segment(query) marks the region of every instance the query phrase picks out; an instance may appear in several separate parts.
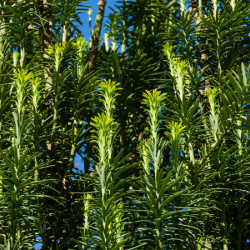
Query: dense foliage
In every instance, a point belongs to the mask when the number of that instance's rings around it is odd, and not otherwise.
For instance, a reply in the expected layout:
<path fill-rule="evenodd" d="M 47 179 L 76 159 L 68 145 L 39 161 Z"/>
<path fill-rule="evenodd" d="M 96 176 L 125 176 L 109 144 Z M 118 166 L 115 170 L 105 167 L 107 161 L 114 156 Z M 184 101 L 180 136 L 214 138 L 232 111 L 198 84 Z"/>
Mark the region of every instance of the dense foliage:
<path fill-rule="evenodd" d="M 109 15 L 107 26 L 101 27 L 107 0 L 99 0 L 99 9 L 91 41 L 87 43 L 81 31 L 82 25 L 79 15 L 88 12 L 87 0 L 18 0 L 1 0 L 0 12 L 0 249 L 34 249 L 34 244 L 40 241 L 44 249 L 250 249 L 250 156 L 249 129 L 250 68 L 249 63 L 250 49 L 249 0 L 202 0 L 181 1 L 151 0 L 117 1 L 117 8 Z M 83 158 L 84 170 L 80 171 L 74 160 L 77 154 Z M 104 38 L 100 37 L 101 28 L 105 31 Z"/>

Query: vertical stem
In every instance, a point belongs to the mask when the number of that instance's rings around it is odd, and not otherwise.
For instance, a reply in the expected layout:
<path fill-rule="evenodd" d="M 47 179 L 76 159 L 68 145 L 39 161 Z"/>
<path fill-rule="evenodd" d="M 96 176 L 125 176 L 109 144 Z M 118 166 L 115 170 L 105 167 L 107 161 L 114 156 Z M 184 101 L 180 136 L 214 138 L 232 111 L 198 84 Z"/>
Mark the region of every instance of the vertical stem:
<path fill-rule="evenodd" d="M 99 41 L 100 37 L 100 33 L 101 31 L 104 14 L 104 12 L 106 4 L 106 0 L 99 0 L 98 6 L 99 6 L 96 18 L 95 27 L 92 37 L 92 43 L 90 55 L 88 66 L 88 70 L 89 72 L 92 71 L 93 67 L 94 67 L 98 50 Z"/>
<path fill-rule="evenodd" d="M 48 6 L 49 0 L 42 0 L 43 8 L 42 7 L 43 11 L 44 20 L 46 21 L 45 26 L 45 30 L 43 31 L 42 38 L 42 51 L 44 52 L 43 55 L 43 62 L 45 67 L 44 70 L 44 75 L 46 83 L 45 86 L 45 90 L 51 90 L 51 86 L 52 80 L 48 73 L 49 72 L 48 65 L 48 58 L 47 51 L 51 42 L 50 32 L 49 17 L 49 4 Z"/>

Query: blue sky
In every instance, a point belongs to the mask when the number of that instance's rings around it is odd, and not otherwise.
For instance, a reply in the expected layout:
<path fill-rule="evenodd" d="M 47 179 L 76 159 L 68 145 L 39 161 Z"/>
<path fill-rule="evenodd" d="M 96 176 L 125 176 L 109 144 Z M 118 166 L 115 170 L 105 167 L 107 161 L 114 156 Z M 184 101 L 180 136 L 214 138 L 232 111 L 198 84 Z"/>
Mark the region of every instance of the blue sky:
<path fill-rule="evenodd" d="M 87 1 L 84 1 L 83 4 L 89 6 L 91 6 L 92 12 L 92 30 L 94 29 L 95 21 L 98 8 L 98 4 L 99 0 L 91 0 Z M 89 40 L 90 36 L 89 28 L 88 13 L 85 13 L 80 15 L 82 21 L 85 24 L 83 28 L 81 28 L 83 32 L 83 34 L 86 40 Z M 105 15 L 104 21 L 104 25 L 106 23 L 108 14 L 111 13 L 110 7 L 114 8 L 114 4 L 115 4 L 117 0 L 106 0 L 106 6 L 104 15 Z M 103 29 L 102 32 L 101 36 L 103 36 Z"/>

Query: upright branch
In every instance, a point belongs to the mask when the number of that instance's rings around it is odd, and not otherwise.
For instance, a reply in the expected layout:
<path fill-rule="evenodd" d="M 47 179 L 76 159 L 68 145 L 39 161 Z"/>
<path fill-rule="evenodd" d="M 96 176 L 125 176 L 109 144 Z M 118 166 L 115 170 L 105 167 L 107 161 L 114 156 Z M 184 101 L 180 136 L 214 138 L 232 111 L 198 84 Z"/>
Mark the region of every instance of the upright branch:
<path fill-rule="evenodd" d="M 95 64 L 98 49 L 100 34 L 103 20 L 104 14 L 104 12 L 106 4 L 106 0 L 100 0 L 98 4 L 98 10 L 96 18 L 95 27 L 94 31 L 92 35 L 92 42 L 90 54 L 88 66 L 89 73 L 92 70 Z"/>
<path fill-rule="evenodd" d="M 149 115 L 150 136 L 149 140 L 141 142 L 141 148 L 140 152 L 142 157 L 143 162 L 142 163 L 144 171 L 143 184 L 144 182 L 146 195 L 145 196 L 145 203 L 155 223 L 154 225 L 153 234 L 155 245 L 154 244 L 155 249 L 163 249 L 164 244 L 163 241 L 163 236 L 162 232 L 163 228 L 163 222 L 161 218 L 163 205 L 161 204 L 162 200 L 161 190 L 162 186 L 162 178 L 163 174 L 160 170 L 160 166 L 162 158 L 163 150 L 166 144 L 159 138 L 158 134 L 160 123 L 159 117 L 162 110 L 163 104 L 165 97 L 166 93 L 161 93 L 155 89 L 151 92 L 146 90 L 143 94 L 144 100 L 143 98 L 142 104 L 146 104 Z M 153 168 L 154 172 L 152 176 L 150 172 L 151 168 Z"/>
<path fill-rule="evenodd" d="M 157 175 L 159 171 L 161 158 L 160 156 L 162 153 L 160 149 L 162 145 L 160 145 L 161 143 L 158 138 L 158 134 L 160 123 L 159 119 L 160 113 L 162 110 L 163 102 L 166 94 L 165 93 L 161 93 L 155 89 L 151 94 L 151 92 L 146 90 L 146 92 L 142 94 L 144 98 L 142 104 L 143 104 L 147 105 L 148 109 L 147 110 L 149 113 L 149 123 L 151 135 L 150 136 L 149 143 L 151 148 L 150 153 L 151 151 L 150 160 L 152 161 L 154 170 L 155 178 L 157 178 Z"/>
<path fill-rule="evenodd" d="M 43 8 L 42 9 L 44 20 L 45 20 L 43 33 L 42 36 L 42 44 L 43 58 L 43 62 L 45 66 L 45 71 L 44 75 L 46 83 L 45 88 L 46 90 L 50 90 L 51 88 L 51 77 L 49 76 L 48 65 L 48 58 L 47 51 L 51 42 L 50 30 L 49 19 L 49 4 L 48 6 L 49 1 L 47 0 L 42 0 L 42 4 Z"/>
<path fill-rule="evenodd" d="M 49 9 L 48 2 L 50 1 L 46 0 L 42 0 L 43 9 L 42 7 L 43 13 L 43 17 L 45 18 L 46 22 L 44 26 L 44 29 L 42 39 L 42 48 L 44 52 L 47 51 L 48 47 L 49 47 L 51 38 L 50 37 L 50 32 L 48 19 L 49 15 Z M 44 54 L 44 58 L 47 58 L 46 54 Z"/>
<path fill-rule="evenodd" d="M 122 233 L 124 226 L 122 219 L 123 215 L 123 205 L 119 196 L 117 187 L 120 187 L 121 182 L 116 183 L 116 178 L 120 179 L 120 177 L 118 178 L 119 161 L 115 161 L 119 158 L 113 156 L 114 151 L 113 148 L 113 141 L 117 125 L 114 121 L 113 114 L 114 105 L 116 98 L 119 94 L 117 92 L 119 89 L 116 82 L 108 81 L 104 81 L 99 85 L 100 89 L 101 102 L 104 104 L 103 112 L 97 116 L 93 118 L 91 124 L 93 128 L 92 142 L 95 143 L 98 156 L 98 161 L 96 161 L 95 168 L 92 173 L 92 177 L 95 183 L 95 188 L 97 197 L 96 202 L 95 215 L 99 218 L 95 222 L 95 228 L 94 235 L 97 235 L 97 239 L 96 244 L 102 249 L 122 249 L 122 247 L 125 243 L 126 239 L 123 239 Z M 87 218 L 85 214 L 85 219 Z"/>

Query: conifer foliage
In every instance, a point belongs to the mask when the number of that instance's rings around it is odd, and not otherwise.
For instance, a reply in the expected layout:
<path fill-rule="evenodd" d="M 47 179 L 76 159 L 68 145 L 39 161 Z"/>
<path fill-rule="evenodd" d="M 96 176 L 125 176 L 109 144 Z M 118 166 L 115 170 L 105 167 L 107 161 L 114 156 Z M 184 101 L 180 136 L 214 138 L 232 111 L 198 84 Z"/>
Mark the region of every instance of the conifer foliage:
<path fill-rule="evenodd" d="M 87 0 L 42 0 L 6 0 L 0 2 L 0 250 L 36 249 L 40 242 L 40 249 L 215 249 L 250 249 L 250 124 L 249 120 L 250 82 L 249 0 L 176 1 L 158 0 L 120 0 L 111 12 L 106 25 L 101 22 L 109 1 L 100 0 L 98 13 L 91 39 L 87 42 L 80 16 L 90 14 Z M 76 157 L 83 159 L 80 167 L 76 163 Z"/>

